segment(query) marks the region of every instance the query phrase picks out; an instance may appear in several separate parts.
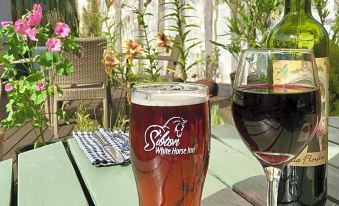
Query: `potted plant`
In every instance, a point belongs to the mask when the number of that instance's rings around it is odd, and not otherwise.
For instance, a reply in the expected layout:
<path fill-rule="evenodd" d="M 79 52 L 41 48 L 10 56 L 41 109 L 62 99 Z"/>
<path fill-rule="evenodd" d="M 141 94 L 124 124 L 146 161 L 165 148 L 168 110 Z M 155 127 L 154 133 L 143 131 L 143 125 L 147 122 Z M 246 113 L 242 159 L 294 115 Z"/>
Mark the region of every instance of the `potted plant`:
<path fill-rule="evenodd" d="M 70 33 L 70 28 L 66 23 L 59 22 L 54 25 L 41 25 L 43 14 L 43 9 L 41 4 L 34 4 L 33 9 L 19 19 L 15 22 L 1 22 L 0 35 L 1 39 L 6 39 L 7 49 L 5 53 L 0 58 L 0 63 L 4 65 L 4 70 L 2 78 L 7 79 L 5 86 L 8 98 L 8 103 L 6 106 L 7 117 L 0 124 L 6 128 L 21 126 L 24 121 L 31 120 L 35 131 L 36 131 L 37 139 L 34 144 L 34 148 L 45 145 L 44 131 L 48 126 L 48 115 L 46 115 L 45 108 L 47 100 L 54 95 L 54 91 L 58 91 L 58 86 L 53 84 L 53 77 L 46 75 L 50 70 L 54 70 L 55 75 L 67 75 L 73 72 L 73 66 L 71 61 L 63 57 L 63 52 L 73 52 L 80 54 L 81 49 L 76 40 Z M 17 75 L 18 72 L 12 64 L 13 61 L 19 61 L 25 67 L 26 75 Z M 33 57 L 33 54 L 37 47 L 43 45 L 47 48 Z M 62 118 L 66 117 L 65 112 L 61 109 L 56 112 Z M 34 63 L 40 64 L 40 69 L 34 69 Z"/>
<path fill-rule="evenodd" d="M 200 71 L 200 73 L 195 74 L 193 77 L 198 79 L 197 83 L 206 85 L 209 89 L 209 92 L 210 96 L 215 96 L 217 93 L 217 89 L 218 91 L 217 85 L 214 79 L 217 75 L 217 72 L 219 68 L 219 55 L 220 57 L 219 48 L 215 46 L 214 46 L 212 50 L 211 54 L 207 55 L 205 51 L 202 51 L 196 61 L 197 71 Z"/>

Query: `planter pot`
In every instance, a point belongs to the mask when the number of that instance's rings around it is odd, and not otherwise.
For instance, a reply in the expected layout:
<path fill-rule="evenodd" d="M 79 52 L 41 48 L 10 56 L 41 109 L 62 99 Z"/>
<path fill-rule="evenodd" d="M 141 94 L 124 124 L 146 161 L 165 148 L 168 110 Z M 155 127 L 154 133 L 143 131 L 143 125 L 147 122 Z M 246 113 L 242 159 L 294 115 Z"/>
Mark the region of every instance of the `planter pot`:
<path fill-rule="evenodd" d="M 212 96 L 216 96 L 218 92 L 218 87 L 216 83 L 212 80 L 199 80 L 195 83 L 197 83 L 207 86 L 209 91 L 209 95 Z"/>
<path fill-rule="evenodd" d="M 234 83 L 236 73 L 235 71 L 230 73 L 231 84 L 232 88 Z"/>

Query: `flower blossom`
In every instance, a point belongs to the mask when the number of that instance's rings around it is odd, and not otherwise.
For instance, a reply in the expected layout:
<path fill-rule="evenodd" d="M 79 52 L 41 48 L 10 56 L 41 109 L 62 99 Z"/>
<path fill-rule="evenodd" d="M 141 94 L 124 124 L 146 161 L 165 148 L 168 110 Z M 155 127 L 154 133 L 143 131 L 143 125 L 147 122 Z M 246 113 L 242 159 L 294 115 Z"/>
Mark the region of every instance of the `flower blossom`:
<path fill-rule="evenodd" d="M 171 40 L 163 33 L 159 32 L 157 35 L 156 42 L 156 46 L 160 48 L 164 48 L 168 49 L 172 48 L 173 44 Z"/>
<path fill-rule="evenodd" d="M 36 89 L 37 91 L 41 91 L 45 89 L 47 87 L 47 83 L 44 81 L 40 81 L 36 83 Z"/>
<path fill-rule="evenodd" d="M 7 83 L 5 86 L 5 88 L 4 88 L 6 92 L 10 92 L 14 90 L 14 88 L 12 84 L 11 83 Z"/>
<path fill-rule="evenodd" d="M 35 28 L 30 28 L 26 30 L 26 34 L 29 38 L 30 40 L 34 41 L 38 41 L 37 37 L 36 39 L 36 35 L 38 32 L 39 31 Z"/>
<path fill-rule="evenodd" d="M 115 0 L 105 0 L 106 7 L 109 8 L 112 6 Z"/>
<path fill-rule="evenodd" d="M 142 55 L 144 50 L 140 44 L 132 40 L 127 40 L 125 43 L 124 47 L 126 48 L 127 52 L 126 51 L 126 56 L 129 60 L 133 59 L 139 54 L 141 54 Z"/>
<path fill-rule="evenodd" d="M 146 5 L 150 4 L 152 0 L 146 0 L 145 3 Z"/>
<path fill-rule="evenodd" d="M 11 21 L 1 21 L 1 23 L 0 23 L 2 27 L 7 27 L 12 25 L 14 23 Z"/>
<path fill-rule="evenodd" d="M 33 11 L 29 13 L 28 14 L 28 22 L 30 26 L 35 26 L 41 23 L 42 17 L 43 17 L 42 12 L 42 8 L 40 4 L 34 4 L 33 7 Z"/>
<path fill-rule="evenodd" d="M 69 35 L 70 31 L 70 29 L 68 25 L 64 23 L 60 22 L 58 23 L 57 23 L 54 29 L 55 34 L 60 38 L 65 38 Z"/>
<path fill-rule="evenodd" d="M 46 44 L 45 44 L 48 50 L 52 52 L 56 52 L 61 51 L 61 45 L 62 47 L 61 40 L 59 39 L 49 38 L 46 42 Z"/>
<path fill-rule="evenodd" d="M 111 73 L 111 72 L 114 68 L 120 64 L 119 60 L 118 59 L 116 54 L 110 51 L 105 51 L 104 56 L 104 64 L 106 72 Z"/>
<path fill-rule="evenodd" d="M 16 33 L 23 35 L 24 35 L 28 34 L 25 32 L 29 29 L 29 25 L 27 21 L 22 19 L 18 19 L 15 23 L 14 29 Z"/>

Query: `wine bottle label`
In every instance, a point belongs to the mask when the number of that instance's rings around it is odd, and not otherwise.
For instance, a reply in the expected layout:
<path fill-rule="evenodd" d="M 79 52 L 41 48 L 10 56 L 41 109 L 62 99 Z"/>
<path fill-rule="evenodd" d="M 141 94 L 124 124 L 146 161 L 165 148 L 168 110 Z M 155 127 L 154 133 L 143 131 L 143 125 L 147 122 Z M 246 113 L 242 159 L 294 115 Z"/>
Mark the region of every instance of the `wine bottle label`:
<path fill-rule="evenodd" d="M 292 60 L 276 60 L 278 61 L 274 61 L 273 66 L 274 67 L 273 74 L 273 83 L 276 84 L 285 84 L 293 82 L 300 84 L 301 83 L 302 85 L 302 80 L 304 80 L 306 75 L 310 76 L 309 79 L 313 78 L 309 72 L 307 72 L 307 69 L 310 68 L 312 63 L 308 61 Z"/>
<path fill-rule="evenodd" d="M 320 82 L 321 106 L 321 117 L 316 133 L 308 145 L 301 154 L 289 163 L 289 165 L 294 166 L 316 166 L 321 165 L 326 163 L 328 159 L 328 123 L 329 101 L 329 60 L 326 56 L 326 58 L 316 58 L 316 62 L 318 70 L 318 74 Z M 304 80 L 306 73 L 304 69 L 306 64 L 310 62 L 294 61 L 280 60 L 274 62 L 273 65 L 274 68 L 273 79 L 274 84 L 281 84 L 293 82 L 298 82 L 299 78 L 303 75 Z"/>

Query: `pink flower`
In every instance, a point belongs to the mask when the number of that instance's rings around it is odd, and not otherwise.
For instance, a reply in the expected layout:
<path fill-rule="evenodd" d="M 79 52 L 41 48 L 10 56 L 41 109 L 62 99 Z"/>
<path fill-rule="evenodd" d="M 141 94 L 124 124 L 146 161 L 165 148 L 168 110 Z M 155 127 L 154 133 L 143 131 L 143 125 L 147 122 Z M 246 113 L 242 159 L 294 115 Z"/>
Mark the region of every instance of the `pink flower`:
<path fill-rule="evenodd" d="M 36 39 L 36 35 L 38 32 L 39 31 L 35 28 L 30 29 L 32 28 L 30 28 L 26 30 L 26 33 L 30 40 L 34 41 L 38 41 L 37 37 Z"/>
<path fill-rule="evenodd" d="M 65 38 L 69 35 L 70 31 L 70 29 L 68 25 L 64 23 L 60 22 L 58 23 L 57 23 L 54 29 L 55 34 L 60 38 Z"/>
<path fill-rule="evenodd" d="M 126 42 L 125 40 L 124 47 L 125 47 L 127 51 L 126 52 L 126 58 L 128 58 L 130 60 L 134 59 L 137 55 L 142 55 L 144 50 L 141 45 L 133 40 L 127 40 Z"/>
<path fill-rule="evenodd" d="M 12 84 L 11 83 L 7 83 L 5 86 L 5 88 L 4 88 L 6 92 L 12 92 L 10 91 L 14 90 L 14 88 Z"/>
<path fill-rule="evenodd" d="M 28 22 L 22 19 L 20 19 L 16 21 L 15 24 L 15 29 L 14 27 L 15 32 L 22 35 L 26 35 L 26 30 L 29 29 L 29 25 Z"/>
<path fill-rule="evenodd" d="M 113 5 L 114 1 L 115 0 L 105 0 L 106 6 L 108 8 L 109 8 Z"/>
<path fill-rule="evenodd" d="M 118 59 L 117 54 L 113 53 L 112 51 L 106 50 L 104 53 L 104 64 L 106 72 L 108 72 L 110 74 L 114 68 L 120 64 L 120 63 Z"/>
<path fill-rule="evenodd" d="M 42 8 L 41 4 L 36 3 L 34 4 L 33 5 L 33 10 L 35 11 L 42 12 Z"/>
<path fill-rule="evenodd" d="M 28 14 L 28 22 L 30 26 L 35 26 L 39 24 L 40 24 L 41 21 L 43 16 L 42 13 L 42 8 L 40 4 L 34 4 L 33 7 L 33 11 L 29 13 Z"/>
<path fill-rule="evenodd" d="M 14 23 L 11 21 L 1 21 L 1 23 L 0 23 L 2 27 L 7 27 L 12 25 Z"/>
<path fill-rule="evenodd" d="M 45 89 L 47 85 L 48 84 L 44 81 L 39 81 L 41 82 L 36 83 L 36 89 L 37 91 L 41 91 Z"/>
<path fill-rule="evenodd" d="M 61 40 L 59 39 L 49 38 L 46 42 L 46 44 L 45 44 L 48 50 L 52 52 L 56 52 L 61 51 Z"/>
<path fill-rule="evenodd" d="M 156 42 L 156 46 L 160 48 L 164 48 L 169 49 L 173 47 L 173 44 L 169 38 L 163 33 L 159 32 L 157 35 Z"/>

